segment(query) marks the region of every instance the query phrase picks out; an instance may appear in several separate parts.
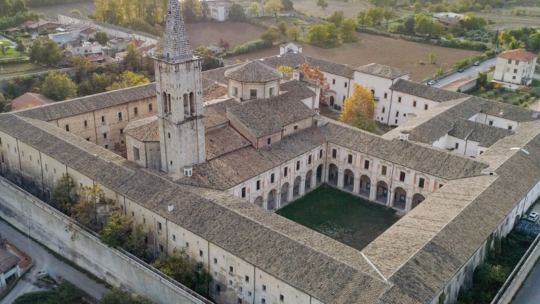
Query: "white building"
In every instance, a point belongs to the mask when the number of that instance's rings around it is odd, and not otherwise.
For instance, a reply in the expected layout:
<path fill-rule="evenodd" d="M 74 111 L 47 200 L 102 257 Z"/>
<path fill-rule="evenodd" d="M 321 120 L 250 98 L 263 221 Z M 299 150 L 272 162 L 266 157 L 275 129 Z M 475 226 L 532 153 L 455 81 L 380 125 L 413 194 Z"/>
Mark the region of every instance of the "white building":
<path fill-rule="evenodd" d="M 520 86 L 530 85 L 532 81 L 537 60 L 537 55 L 522 49 L 517 49 L 504 52 L 497 56 L 496 67 L 493 79 L 494 82 L 500 83 L 505 87 L 512 89 L 518 88 Z"/>
<path fill-rule="evenodd" d="M 99 43 L 95 42 L 93 43 L 86 41 L 81 42 L 75 41 L 71 42 L 69 42 L 65 44 L 65 49 L 75 56 L 83 56 L 91 54 L 97 54 L 102 53 L 102 47 Z"/>
<path fill-rule="evenodd" d="M 76 41 L 78 40 L 79 36 L 80 30 L 76 29 L 70 31 L 58 33 L 50 34 L 48 35 L 49 39 L 53 41 L 60 47 L 69 42 Z"/>

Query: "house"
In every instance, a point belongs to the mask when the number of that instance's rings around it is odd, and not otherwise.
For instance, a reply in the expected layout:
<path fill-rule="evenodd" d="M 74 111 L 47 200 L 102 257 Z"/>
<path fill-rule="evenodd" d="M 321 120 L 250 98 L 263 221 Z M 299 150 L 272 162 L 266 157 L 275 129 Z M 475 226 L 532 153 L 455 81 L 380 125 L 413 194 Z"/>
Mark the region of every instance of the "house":
<path fill-rule="evenodd" d="M 501 84 L 505 87 L 511 89 L 515 89 L 521 86 L 531 85 L 537 60 L 537 55 L 522 49 L 516 49 L 503 52 L 497 56 L 496 66 L 494 74 L 493 81 Z"/>
<path fill-rule="evenodd" d="M 27 25 L 28 30 L 38 32 L 54 30 L 62 26 L 62 24 L 45 20 L 40 20 L 40 21 Z"/>
<path fill-rule="evenodd" d="M 209 1 L 207 2 L 202 2 L 207 5 L 210 12 L 210 17 L 215 20 L 220 21 L 225 21 L 229 19 L 229 13 L 231 5 L 237 4 L 241 6 L 244 11 L 244 15 L 249 15 L 248 9 L 252 2 L 243 2 L 237 3 L 225 1 Z M 258 16 L 262 16 L 264 14 L 264 10 L 262 7 L 258 15 Z"/>
<path fill-rule="evenodd" d="M 18 271 L 18 265 L 21 259 L 20 258 L 4 249 L 0 248 L 0 287 L 2 290 L 6 288 L 8 283 L 12 278 L 17 277 Z"/>
<path fill-rule="evenodd" d="M 35 93 L 26 93 L 11 101 L 10 105 L 11 107 L 11 111 L 16 111 L 33 107 L 35 107 L 53 103 L 54 101 L 48 98 L 41 94 Z"/>
<path fill-rule="evenodd" d="M 76 41 L 80 38 L 79 37 L 80 30 L 73 30 L 69 31 L 51 34 L 48 35 L 49 39 L 53 41 L 60 47 L 69 42 Z"/>
<path fill-rule="evenodd" d="M 290 42 L 289 43 L 281 44 L 280 47 L 280 55 L 282 55 L 288 53 L 302 53 L 302 47 L 301 45 Z"/>
<path fill-rule="evenodd" d="M 82 39 L 87 40 L 95 39 L 95 33 L 98 32 L 94 29 L 90 28 L 87 28 L 83 30 L 79 33 L 79 35 Z"/>
<path fill-rule="evenodd" d="M 72 56 L 80 56 L 92 54 L 101 54 L 102 52 L 102 48 L 100 44 L 96 42 L 93 43 L 86 41 L 81 42 L 77 41 L 73 41 L 65 44 L 65 50 L 70 52 Z"/>

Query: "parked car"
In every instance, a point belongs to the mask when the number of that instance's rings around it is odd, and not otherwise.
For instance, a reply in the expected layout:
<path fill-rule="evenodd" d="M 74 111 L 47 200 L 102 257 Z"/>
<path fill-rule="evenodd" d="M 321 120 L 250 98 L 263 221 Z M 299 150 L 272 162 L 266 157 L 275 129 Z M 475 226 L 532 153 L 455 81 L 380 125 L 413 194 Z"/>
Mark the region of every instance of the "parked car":
<path fill-rule="evenodd" d="M 430 86 L 435 84 L 438 82 L 435 80 L 431 80 L 427 82 L 427 86 L 428 85 Z"/>
<path fill-rule="evenodd" d="M 537 222 L 535 221 L 539 218 L 540 214 L 536 212 L 532 212 L 528 215 L 527 219 L 528 221 Z"/>
<path fill-rule="evenodd" d="M 479 66 L 480 64 L 480 62 L 478 61 L 476 61 L 472 64 L 475 66 Z"/>
<path fill-rule="evenodd" d="M 463 68 L 459 68 L 458 71 L 459 73 L 463 73 L 465 69 L 466 68 L 461 67 Z"/>

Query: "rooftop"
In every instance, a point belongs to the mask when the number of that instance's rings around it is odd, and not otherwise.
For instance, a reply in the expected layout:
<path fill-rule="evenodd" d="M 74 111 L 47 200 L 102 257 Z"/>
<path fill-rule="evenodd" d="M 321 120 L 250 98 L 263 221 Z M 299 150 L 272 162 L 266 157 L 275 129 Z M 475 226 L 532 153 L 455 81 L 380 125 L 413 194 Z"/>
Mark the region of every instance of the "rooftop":
<path fill-rule="evenodd" d="M 262 83 L 279 80 L 283 77 L 282 73 L 275 69 L 263 64 L 259 61 L 249 61 L 251 62 L 244 63 L 238 66 L 226 70 L 224 76 L 228 79 L 236 80 L 237 81 L 247 83 Z"/>
<path fill-rule="evenodd" d="M 1 248 L 0 249 L 0 274 L 2 274 L 10 271 L 15 267 L 16 267 L 20 260 L 20 258 L 16 256 Z"/>
<path fill-rule="evenodd" d="M 11 111 L 16 111 L 44 105 L 54 103 L 54 101 L 48 98 L 41 94 L 35 93 L 26 93 L 22 95 L 11 101 L 10 106 L 11 104 Z"/>
<path fill-rule="evenodd" d="M 410 72 L 405 70 L 393 67 L 383 65 L 374 63 L 366 65 L 356 68 L 356 70 L 363 73 L 381 77 L 391 79 L 395 79 L 410 74 Z"/>
<path fill-rule="evenodd" d="M 532 53 L 522 49 L 516 49 L 512 50 L 506 51 L 498 55 L 497 57 L 502 58 L 515 60 L 520 61 L 528 61 L 537 58 L 537 54 Z"/>
<path fill-rule="evenodd" d="M 468 97 L 468 95 L 460 93 L 449 91 L 442 89 L 432 87 L 427 85 L 406 80 L 402 79 L 398 79 L 390 88 L 392 90 L 427 99 L 439 102 L 444 102 L 461 98 Z"/>
<path fill-rule="evenodd" d="M 159 131 L 158 116 L 153 116 L 135 121 L 129 123 L 125 129 L 124 133 L 140 141 L 145 142 L 159 142 Z"/>
<path fill-rule="evenodd" d="M 452 129 L 448 134 L 452 136 L 464 140 L 468 140 L 478 142 L 481 147 L 490 147 L 499 140 L 514 133 L 513 131 L 496 127 L 465 119 L 461 118 L 453 125 Z"/>

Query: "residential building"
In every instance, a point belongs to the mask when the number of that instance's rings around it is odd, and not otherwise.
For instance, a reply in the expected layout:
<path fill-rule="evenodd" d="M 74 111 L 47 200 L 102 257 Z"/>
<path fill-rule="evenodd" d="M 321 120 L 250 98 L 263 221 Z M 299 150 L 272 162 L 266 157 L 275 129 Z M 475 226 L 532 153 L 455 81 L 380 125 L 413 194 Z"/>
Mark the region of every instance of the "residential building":
<path fill-rule="evenodd" d="M 505 87 L 511 89 L 515 89 L 521 86 L 526 86 L 531 84 L 532 82 L 537 60 L 537 55 L 522 49 L 512 50 L 506 51 L 498 55 L 496 63 L 493 81 L 501 84 Z"/>

